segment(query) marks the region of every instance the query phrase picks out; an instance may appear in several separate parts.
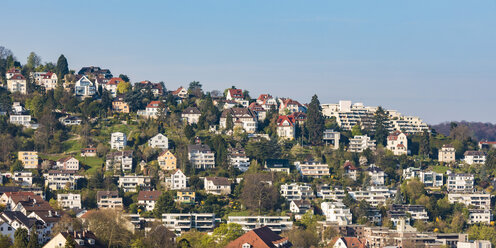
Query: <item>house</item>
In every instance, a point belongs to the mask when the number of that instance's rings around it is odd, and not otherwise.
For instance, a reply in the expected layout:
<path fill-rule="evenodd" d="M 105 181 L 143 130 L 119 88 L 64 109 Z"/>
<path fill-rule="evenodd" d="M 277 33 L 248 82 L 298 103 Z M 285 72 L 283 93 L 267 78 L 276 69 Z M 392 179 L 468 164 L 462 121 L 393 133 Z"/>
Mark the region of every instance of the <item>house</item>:
<path fill-rule="evenodd" d="M 187 122 L 189 125 L 196 124 L 199 122 L 199 117 L 200 119 L 201 114 L 200 110 L 196 107 L 189 107 L 184 110 L 183 111 L 181 115 L 183 121 Z"/>
<path fill-rule="evenodd" d="M 118 187 L 123 189 L 125 193 L 126 192 L 136 192 L 138 187 L 145 189 L 151 187 L 151 178 L 147 176 L 135 175 L 126 175 L 122 176 L 119 176 L 118 183 Z"/>
<path fill-rule="evenodd" d="M 37 230 L 38 234 L 38 241 L 43 243 L 43 236 L 40 235 L 43 227 L 43 223 L 34 218 L 30 218 L 23 213 L 19 211 L 3 211 L 0 215 L 0 221 L 2 224 L 0 227 L 5 227 L 7 230 L 1 230 L 0 233 L 11 236 L 12 240 L 14 240 L 14 234 L 17 229 L 25 229 L 28 231 L 28 235 L 30 234 L 33 227 L 35 226 L 40 229 Z"/>
<path fill-rule="evenodd" d="M 221 128 L 227 128 L 227 116 L 231 115 L 234 127 L 238 126 L 243 128 L 247 133 L 252 133 L 256 132 L 258 125 L 256 114 L 248 108 L 239 108 L 233 107 L 235 108 L 230 108 L 223 111 L 221 115 L 219 124 Z"/>
<path fill-rule="evenodd" d="M 115 132 L 111 134 L 111 142 L 110 140 L 111 149 L 121 150 L 124 149 L 127 144 L 127 135 L 121 132 Z"/>
<path fill-rule="evenodd" d="M 346 195 L 344 190 L 340 188 L 332 188 L 327 184 L 317 185 L 317 197 L 324 199 L 322 200 L 342 201 Z"/>
<path fill-rule="evenodd" d="M 186 189 L 187 187 L 187 178 L 183 172 L 179 169 L 177 169 L 169 176 L 171 177 L 166 177 L 165 180 L 166 187 L 171 190 L 179 190 Z"/>
<path fill-rule="evenodd" d="M 175 155 L 169 150 L 165 150 L 161 152 L 158 157 L 158 164 L 162 170 L 173 170 L 177 169 L 177 159 Z"/>
<path fill-rule="evenodd" d="M 81 151 L 80 155 L 83 157 L 93 157 L 97 156 L 97 149 L 92 147 L 88 147 L 90 148 L 85 148 L 81 149 Z"/>
<path fill-rule="evenodd" d="M 300 112 L 294 112 L 289 116 L 292 116 L 295 121 L 295 123 L 301 126 L 304 124 L 307 118 L 307 117 L 306 113 Z"/>
<path fill-rule="evenodd" d="M 39 75 L 41 76 L 34 80 L 37 84 L 43 87 L 47 90 L 52 90 L 56 89 L 58 80 L 57 74 L 52 72 L 46 72 L 46 73 Z"/>
<path fill-rule="evenodd" d="M 444 185 L 443 178 L 443 174 L 434 172 L 432 171 L 420 171 L 419 176 L 419 180 L 423 183 L 425 187 L 431 187 L 438 188 L 443 186 Z"/>
<path fill-rule="evenodd" d="M 488 240 L 475 240 L 471 241 L 461 241 L 457 243 L 457 248 L 491 248 L 492 246 L 491 242 Z"/>
<path fill-rule="evenodd" d="M 311 199 L 315 197 L 314 196 L 313 190 L 310 184 L 306 183 L 287 183 L 282 185 L 281 186 L 280 193 L 282 197 L 283 197 L 289 202 L 293 200 Z"/>
<path fill-rule="evenodd" d="M 450 192 L 460 191 L 464 191 L 468 192 L 474 190 L 475 178 L 473 174 L 460 173 L 458 174 L 452 173 L 447 175 L 448 176 L 447 183 L 447 190 Z"/>
<path fill-rule="evenodd" d="M 291 229 L 294 223 L 291 221 L 289 216 L 228 216 L 228 220 L 227 223 L 235 223 L 240 224 L 245 232 L 248 232 L 253 229 L 262 227 L 264 226 L 270 228 L 274 232 L 279 234 L 283 232 Z"/>
<path fill-rule="evenodd" d="M 183 87 L 179 87 L 179 88 L 171 93 L 172 95 L 177 96 L 183 99 L 189 98 L 188 97 L 189 95 L 187 90 Z"/>
<path fill-rule="evenodd" d="M 231 193 L 231 184 L 227 178 L 221 177 L 205 177 L 204 180 L 204 188 L 207 193 L 217 195 L 227 195 Z"/>
<path fill-rule="evenodd" d="M 144 206 L 145 210 L 148 211 L 153 211 L 155 207 L 155 205 L 162 193 L 161 191 L 140 191 L 138 194 L 138 199 L 137 197 L 138 203 L 138 205 L 143 206 Z"/>
<path fill-rule="evenodd" d="M 32 184 L 33 176 L 31 171 L 16 171 L 12 173 L 12 178 L 15 183 L 21 186 L 31 186 Z"/>
<path fill-rule="evenodd" d="M 470 165 L 475 164 L 484 164 L 486 160 L 486 153 L 483 151 L 466 151 L 464 154 L 464 162 Z"/>
<path fill-rule="evenodd" d="M 57 160 L 56 165 L 58 169 L 65 170 L 71 170 L 78 171 L 79 169 L 79 161 L 75 158 L 71 156 L 63 158 Z"/>
<path fill-rule="evenodd" d="M 421 173 L 421 169 L 419 168 L 412 167 L 408 167 L 408 168 L 403 170 L 403 180 L 406 180 L 415 178 L 419 177 L 420 173 Z"/>
<path fill-rule="evenodd" d="M 194 204 L 196 200 L 196 192 L 192 190 L 188 190 L 184 189 L 186 190 L 178 190 L 176 193 L 176 197 L 175 202 L 177 202 L 187 204 Z"/>
<path fill-rule="evenodd" d="M 302 112 L 306 113 L 306 108 L 297 101 L 287 98 L 279 98 L 279 114 L 282 115 L 287 114 L 291 114 L 295 112 Z"/>
<path fill-rule="evenodd" d="M 395 204 L 394 204 L 393 203 L 387 213 L 394 226 L 397 226 L 401 219 L 404 219 L 409 223 L 410 218 L 415 220 L 422 221 L 427 221 L 429 218 L 428 214 L 425 207 L 426 206 L 418 205 Z"/>
<path fill-rule="evenodd" d="M 106 157 L 106 165 L 105 167 L 106 171 L 118 171 L 120 170 L 124 172 L 129 172 L 132 170 L 133 164 L 133 152 L 134 151 L 131 150 L 127 151 L 120 151 L 110 152 Z"/>
<path fill-rule="evenodd" d="M 18 160 L 22 162 L 25 169 L 37 169 L 39 165 L 38 160 L 38 153 L 35 151 L 19 151 L 18 154 Z"/>
<path fill-rule="evenodd" d="M 396 195 L 396 190 L 388 189 L 387 187 L 381 186 L 370 186 L 365 189 L 353 191 L 348 192 L 351 197 L 357 201 L 361 201 L 364 200 L 370 204 L 371 206 L 376 207 L 380 205 L 385 205 L 387 200 Z"/>
<path fill-rule="evenodd" d="M 386 148 L 394 153 L 394 155 L 407 155 L 408 153 L 408 139 L 405 133 L 404 133 L 400 131 L 395 131 L 388 136 L 387 141 L 387 146 Z"/>
<path fill-rule="evenodd" d="M 285 159 L 267 159 L 265 162 L 265 169 L 272 172 L 284 172 L 288 174 L 290 173 L 290 167 L 289 160 Z"/>
<path fill-rule="evenodd" d="M 93 82 L 86 76 L 83 76 L 76 82 L 75 87 L 75 95 L 83 98 L 90 97 L 96 94 L 96 88 Z"/>
<path fill-rule="evenodd" d="M 66 126 L 79 125 L 82 123 L 82 119 L 80 117 L 74 116 L 66 116 L 59 118 L 59 120 L 62 124 Z"/>
<path fill-rule="evenodd" d="M 77 232 L 75 231 L 73 232 L 70 231 L 66 232 L 61 232 L 54 236 L 48 243 L 43 246 L 43 248 L 55 248 L 64 247 L 70 235 L 77 245 L 74 247 L 79 248 L 87 247 L 90 248 L 102 248 L 107 247 L 99 243 L 95 235 L 90 231 Z"/>
<path fill-rule="evenodd" d="M 45 179 L 45 187 L 49 188 L 52 190 L 70 189 L 73 190 L 75 189 L 77 180 L 81 178 L 83 178 L 83 176 L 76 175 L 76 171 L 72 170 L 51 170 L 46 173 L 43 174 L 43 175 Z"/>
<path fill-rule="evenodd" d="M 114 77 L 110 79 L 101 78 L 97 78 L 95 81 L 96 85 L 97 88 L 102 87 L 102 90 L 105 90 L 109 92 L 111 96 L 115 98 L 117 95 L 117 87 L 119 83 L 123 82 L 125 81 L 120 78 L 116 77 Z"/>
<path fill-rule="evenodd" d="M 368 174 L 370 177 L 370 183 L 374 185 L 384 185 L 386 176 L 383 170 L 375 165 L 376 164 L 371 164 L 366 170 Z"/>
<path fill-rule="evenodd" d="M 27 191 L 25 192 L 21 191 L 19 192 L 7 192 L 3 193 L 1 197 L 0 197 L 2 205 L 4 205 L 6 210 L 8 210 L 15 211 L 17 206 L 21 202 L 32 202 L 34 201 L 43 202 L 43 198 L 40 196 L 34 194 L 33 192 Z"/>
<path fill-rule="evenodd" d="M 108 79 L 112 78 L 112 74 L 109 69 L 101 69 L 100 67 L 94 66 L 90 66 L 88 67 L 82 67 L 78 73 L 78 75 L 83 75 L 88 76 L 94 78 L 103 78 Z"/>
<path fill-rule="evenodd" d="M 339 238 L 335 239 L 334 246 L 333 244 L 332 248 L 365 248 L 367 247 L 365 241 L 363 241 L 356 237 L 337 237 Z"/>
<path fill-rule="evenodd" d="M 371 138 L 366 135 L 362 135 L 360 136 L 354 136 L 353 138 L 349 139 L 349 151 L 351 152 L 360 153 L 367 149 L 374 150 L 376 149 L 376 142 L 375 140 L 371 140 Z"/>
<path fill-rule="evenodd" d="M 487 209 L 468 209 L 469 213 L 468 220 L 467 219 L 468 224 L 473 224 L 482 223 L 488 225 L 490 224 L 493 217 L 491 210 Z"/>
<path fill-rule="evenodd" d="M 456 151 L 454 147 L 451 145 L 443 145 L 443 146 L 440 151 L 439 149 L 438 158 L 439 162 L 449 163 L 457 161 L 456 160 L 455 155 Z"/>
<path fill-rule="evenodd" d="M 7 79 L 7 88 L 9 92 L 13 93 L 18 92 L 21 94 L 27 94 L 27 82 L 25 78 L 22 74 L 16 74 Z"/>
<path fill-rule="evenodd" d="M 448 199 L 450 203 L 454 203 L 456 202 L 461 203 L 467 206 L 472 206 L 478 209 L 491 209 L 491 195 L 485 192 L 467 192 L 451 193 L 451 191 L 448 195 Z"/>
<path fill-rule="evenodd" d="M 250 160 L 248 156 L 246 154 L 244 149 L 242 148 L 228 148 L 228 155 L 229 165 L 234 168 L 239 170 L 242 172 L 246 172 L 248 169 L 250 165 Z"/>
<path fill-rule="evenodd" d="M 1 235 L 9 237 L 12 240 L 14 240 L 14 234 L 16 229 L 15 229 L 10 225 L 8 220 L 3 218 L 0 214 L 0 233 Z"/>
<path fill-rule="evenodd" d="M 257 98 L 256 103 L 260 105 L 266 110 L 276 109 L 278 104 L 276 100 L 271 95 L 267 94 L 262 94 Z"/>
<path fill-rule="evenodd" d="M 112 102 L 112 110 L 118 113 L 128 113 L 130 112 L 130 108 L 128 103 L 125 102 L 120 100 L 117 100 Z"/>
<path fill-rule="evenodd" d="M 188 158 L 192 166 L 193 166 L 198 169 L 208 169 L 215 168 L 215 155 L 211 150 L 209 146 L 205 144 L 192 144 L 188 145 Z"/>
<path fill-rule="evenodd" d="M 327 146 L 328 145 L 329 145 L 335 150 L 339 149 L 340 145 L 339 143 L 340 137 L 340 132 L 337 132 L 331 129 L 325 129 L 323 135 L 323 140 Z"/>
<path fill-rule="evenodd" d="M 311 202 L 307 200 L 292 200 L 290 203 L 290 210 L 292 213 L 299 214 L 304 214 L 308 211 L 312 210 Z"/>
<path fill-rule="evenodd" d="M 122 198 L 118 196 L 118 191 L 98 191 L 97 194 L 97 204 L 98 208 L 122 209 L 123 207 L 123 202 Z"/>
<path fill-rule="evenodd" d="M 496 148 L 496 141 L 480 141 L 478 144 L 480 150 L 484 150 L 486 149 L 488 150 L 492 148 Z"/>
<path fill-rule="evenodd" d="M 282 138 L 283 139 L 289 139 L 291 140 L 295 138 L 295 125 L 296 123 L 294 119 L 291 115 L 280 115 L 277 120 L 276 125 L 277 123 L 277 131 L 278 137 Z"/>
<path fill-rule="evenodd" d="M 17 68 L 14 67 L 10 69 L 6 72 L 6 78 L 7 80 L 11 78 L 15 75 L 17 74 L 21 74 L 21 70 Z"/>
<path fill-rule="evenodd" d="M 14 113 L 9 116 L 9 122 L 12 124 L 17 125 L 21 125 L 27 128 L 31 128 L 36 129 L 37 127 L 37 125 L 31 123 L 32 118 L 30 114 L 26 113 L 22 113 L 14 114 Z"/>
<path fill-rule="evenodd" d="M 267 111 L 260 105 L 256 102 L 252 102 L 248 107 L 251 111 L 255 113 L 258 121 L 264 121 L 267 115 Z"/>
<path fill-rule="evenodd" d="M 344 166 L 344 171 L 345 175 L 352 179 L 356 181 L 357 179 L 358 169 L 348 160 L 345 161 L 343 168 Z"/>
<path fill-rule="evenodd" d="M 148 144 L 151 148 L 166 149 L 168 149 L 169 145 L 168 144 L 168 138 L 164 135 L 160 133 L 149 139 Z"/>
<path fill-rule="evenodd" d="M 233 101 L 241 105 L 246 108 L 248 107 L 249 101 L 245 100 L 244 99 L 243 91 L 240 89 L 228 89 L 227 91 L 226 100 L 229 101 Z"/>
<path fill-rule="evenodd" d="M 307 161 L 301 162 L 297 161 L 296 163 L 295 161 L 295 166 L 299 173 L 304 177 L 321 178 L 325 176 L 330 176 L 329 167 L 327 164 L 320 163 L 313 161 Z"/>
<path fill-rule="evenodd" d="M 162 222 L 166 228 L 178 234 L 189 231 L 195 229 L 200 232 L 212 232 L 215 227 L 215 222 L 216 222 L 214 213 L 163 213 L 162 216 Z"/>
<path fill-rule="evenodd" d="M 268 227 L 264 226 L 249 231 L 233 241 L 227 244 L 226 248 L 287 248 L 292 247 L 292 243 L 287 238 L 279 236 Z"/>
<path fill-rule="evenodd" d="M 64 194 L 57 194 L 57 201 L 60 207 L 64 208 L 65 209 L 73 209 L 75 208 L 80 209 L 82 208 L 81 199 L 81 194 L 66 193 Z"/>
<path fill-rule="evenodd" d="M 159 101 L 151 101 L 146 107 L 144 111 L 142 110 L 138 111 L 137 115 L 143 116 L 147 118 L 156 118 L 160 115 L 158 114 L 165 114 L 168 112 L 165 110 L 165 106 L 163 106 L 163 103 Z"/>
<path fill-rule="evenodd" d="M 345 206 L 342 202 L 322 202 L 321 204 L 321 208 L 323 213 L 326 217 L 326 221 L 329 222 L 334 222 L 338 224 L 339 225 L 348 225 L 352 223 L 352 214 L 349 208 Z"/>
<path fill-rule="evenodd" d="M 161 83 L 153 83 L 147 80 L 146 80 L 135 84 L 134 87 L 135 89 L 139 89 L 143 92 L 147 90 L 150 90 L 155 97 L 158 97 L 163 95 L 164 93 L 164 85 Z"/>

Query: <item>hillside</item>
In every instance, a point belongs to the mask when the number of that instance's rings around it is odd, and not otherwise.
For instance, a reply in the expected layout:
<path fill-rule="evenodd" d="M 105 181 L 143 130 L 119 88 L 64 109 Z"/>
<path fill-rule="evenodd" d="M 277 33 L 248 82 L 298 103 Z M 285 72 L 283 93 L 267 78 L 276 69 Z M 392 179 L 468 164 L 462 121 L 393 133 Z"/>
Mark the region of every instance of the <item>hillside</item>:
<path fill-rule="evenodd" d="M 460 122 L 446 122 L 435 125 L 431 127 L 437 131 L 437 132 L 446 135 L 450 134 L 451 123 L 455 123 L 460 126 L 460 125 L 464 125 L 468 127 L 471 132 L 472 136 L 473 137 L 480 141 L 481 140 L 496 141 L 496 124 L 488 123 L 476 122 L 472 122 L 462 121 Z"/>

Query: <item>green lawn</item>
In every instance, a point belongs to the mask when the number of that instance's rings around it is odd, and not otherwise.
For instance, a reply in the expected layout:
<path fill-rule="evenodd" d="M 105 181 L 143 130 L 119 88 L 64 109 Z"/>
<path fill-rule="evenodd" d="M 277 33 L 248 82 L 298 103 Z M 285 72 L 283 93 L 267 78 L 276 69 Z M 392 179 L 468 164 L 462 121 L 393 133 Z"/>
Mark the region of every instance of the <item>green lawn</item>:
<path fill-rule="evenodd" d="M 75 152 L 79 153 L 81 151 L 82 147 L 81 142 L 78 140 L 80 139 L 71 139 L 63 142 L 63 148 L 66 153 L 70 153 Z"/>
<path fill-rule="evenodd" d="M 432 170 L 437 173 L 444 173 L 442 174 L 446 173 L 446 171 L 450 169 L 450 168 L 446 166 L 436 165 L 438 166 L 433 166 Z"/>
<path fill-rule="evenodd" d="M 96 157 L 82 157 L 78 155 L 74 157 L 79 160 L 81 165 L 82 164 L 89 166 L 90 168 L 86 170 L 86 174 L 90 174 L 94 172 L 98 169 L 100 169 L 104 161 L 102 158 Z"/>

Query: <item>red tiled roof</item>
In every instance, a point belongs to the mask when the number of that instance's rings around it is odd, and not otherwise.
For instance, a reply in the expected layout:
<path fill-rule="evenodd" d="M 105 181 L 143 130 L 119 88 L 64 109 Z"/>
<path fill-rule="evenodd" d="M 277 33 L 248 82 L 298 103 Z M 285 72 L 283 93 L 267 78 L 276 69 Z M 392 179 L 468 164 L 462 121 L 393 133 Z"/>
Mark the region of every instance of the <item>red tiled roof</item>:
<path fill-rule="evenodd" d="M 275 233 L 268 227 L 264 226 L 250 231 L 244 234 L 237 239 L 229 243 L 225 248 L 240 248 L 243 244 L 247 243 L 251 245 L 251 247 L 258 248 L 287 248 L 292 246 L 288 239 L 280 236 Z"/>
<path fill-rule="evenodd" d="M 346 161 L 344 164 L 344 169 L 347 170 L 357 170 L 357 169 L 350 161 Z"/>
<path fill-rule="evenodd" d="M 12 76 L 9 80 L 25 80 L 25 77 L 21 74 L 16 74 Z"/>
<path fill-rule="evenodd" d="M 277 124 L 279 126 L 283 126 L 283 124 L 286 120 L 290 125 L 290 126 L 294 126 L 295 122 L 295 120 L 293 116 L 289 115 L 282 115 L 278 117 Z"/>
<path fill-rule="evenodd" d="M 232 98 L 243 98 L 243 93 L 241 89 L 229 89 L 229 93 Z"/>
<path fill-rule="evenodd" d="M 397 130 L 398 131 L 396 131 L 392 133 L 388 136 L 388 140 L 397 140 L 399 135 L 403 133 L 402 132 Z"/>
<path fill-rule="evenodd" d="M 183 87 L 179 87 L 179 88 L 171 93 L 174 95 L 180 94 L 178 93 L 185 88 L 183 88 Z"/>
<path fill-rule="evenodd" d="M 124 82 L 121 78 L 115 77 L 113 78 L 112 78 L 106 83 L 109 85 L 116 85 L 120 83 L 120 82 Z"/>
<path fill-rule="evenodd" d="M 160 101 L 152 101 L 145 107 L 148 108 L 158 108 L 160 104 Z"/>

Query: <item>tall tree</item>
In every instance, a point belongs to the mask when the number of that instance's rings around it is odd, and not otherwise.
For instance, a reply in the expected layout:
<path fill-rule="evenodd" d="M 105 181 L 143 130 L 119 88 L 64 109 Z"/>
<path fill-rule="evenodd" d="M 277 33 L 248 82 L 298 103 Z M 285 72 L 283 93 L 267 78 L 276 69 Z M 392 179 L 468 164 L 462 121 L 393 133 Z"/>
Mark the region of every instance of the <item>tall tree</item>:
<path fill-rule="evenodd" d="M 32 230 L 31 228 L 31 232 L 29 240 L 27 247 L 28 248 L 39 248 L 40 246 L 38 242 L 38 235 L 37 231 L 36 226 L 33 226 Z"/>
<path fill-rule="evenodd" d="M 275 186 L 264 182 L 271 179 L 266 177 L 269 175 L 259 174 L 248 174 L 243 181 L 243 188 L 241 196 L 241 200 L 245 206 L 249 209 L 254 210 L 258 210 L 259 214 L 263 214 L 261 212 L 273 209 L 277 203 L 279 196 L 279 192 Z"/>
<path fill-rule="evenodd" d="M 128 76 L 124 74 L 120 74 L 119 77 L 120 78 L 124 81 L 126 82 L 130 82 L 130 80 Z"/>
<path fill-rule="evenodd" d="M 28 244 L 28 231 L 24 228 L 17 228 L 14 234 L 14 248 L 26 248 Z"/>
<path fill-rule="evenodd" d="M 65 245 L 64 248 L 75 248 L 77 244 L 73 237 L 69 234 L 66 239 Z"/>
<path fill-rule="evenodd" d="M 26 66 L 27 67 L 32 70 L 33 70 L 41 64 L 41 57 L 39 57 L 36 53 L 32 52 L 28 55 Z"/>
<path fill-rule="evenodd" d="M 233 118 L 231 112 L 230 114 L 230 110 L 227 114 L 226 119 L 226 129 L 228 130 L 232 130 L 234 126 Z"/>
<path fill-rule="evenodd" d="M 421 136 L 420 138 L 419 147 L 419 155 L 428 156 L 430 155 L 430 135 L 428 131 L 424 131 Z"/>
<path fill-rule="evenodd" d="M 169 213 L 174 211 L 174 198 L 171 194 L 171 190 L 170 191 L 162 193 L 162 194 L 157 201 L 155 207 L 153 211 L 154 215 L 158 218 L 161 218 L 162 214 L 165 213 Z"/>
<path fill-rule="evenodd" d="M 360 124 L 357 124 L 353 126 L 351 132 L 352 132 L 352 136 L 360 136 L 362 135 L 361 128 Z"/>
<path fill-rule="evenodd" d="M 56 71 L 57 76 L 59 80 L 63 80 L 64 76 L 69 73 L 68 64 L 67 60 L 63 54 L 61 55 L 60 55 L 57 62 Z"/>
<path fill-rule="evenodd" d="M 387 114 L 381 106 L 379 106 L 375 113 L 375 135 L 374 137 L 377 143 L 377 144 L 381 144 L 385 146 L 387 142 L 388 131 L 387 128 L 387 121 L 388 119 Z"/>
<path fill-rule="evenodd" d="M 317 95 L 314 95 L 308 107 L 307 114 L 306 128 L 308 132 L 308 142 L 314 145 L 322 143 L 323 134 L 325 126 L 325 121 L 322 113 L 322 109 L 320 105 L 320 102 Z"/>

